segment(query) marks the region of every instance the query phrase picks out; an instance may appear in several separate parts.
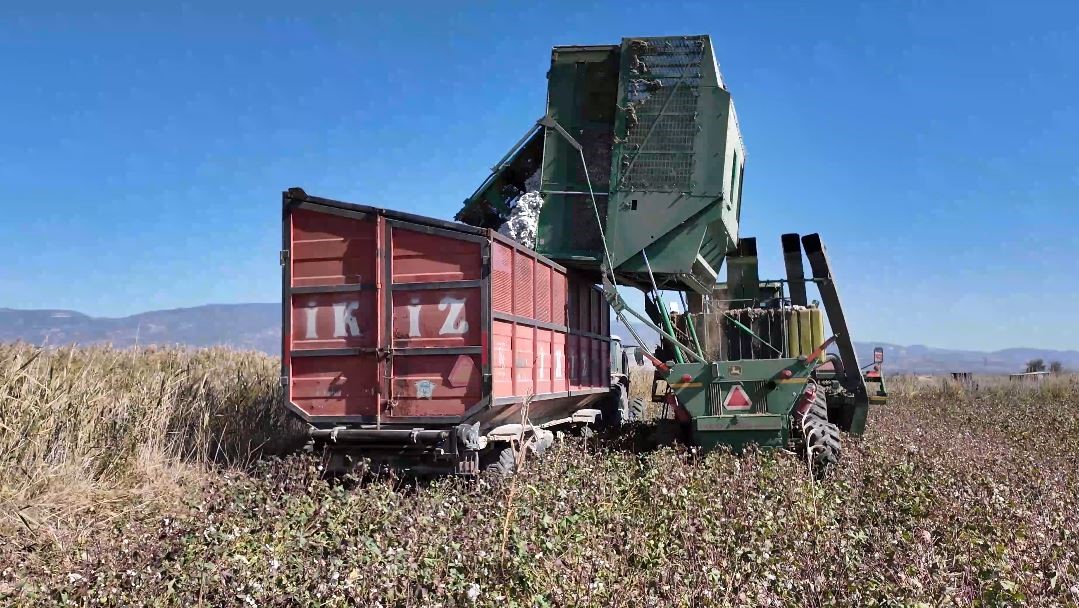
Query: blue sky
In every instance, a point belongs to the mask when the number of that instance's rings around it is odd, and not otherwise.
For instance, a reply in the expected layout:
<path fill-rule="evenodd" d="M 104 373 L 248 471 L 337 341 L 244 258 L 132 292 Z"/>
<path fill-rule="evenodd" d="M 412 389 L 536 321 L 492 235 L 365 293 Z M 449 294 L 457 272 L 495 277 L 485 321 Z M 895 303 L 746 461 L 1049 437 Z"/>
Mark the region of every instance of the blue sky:
<path fill-rule="evenodd" d="M 615 43 L 623 36 L 708 33 L 735 100 L 748 150 L 742 235 L 756 235 L 765 275 L 780 275 L 779 233 L 820 231 L 826 238 L 856 339 L 984 350 L 1018 346 L 1079 349 L 1079 69 L 1079 4 L 892 2 L 852 3 L 575 3 L 190 2 L 168 9 L 161 3 L 3 3 L 0 69 L 6 87 L 0 103 L 0 181 L 5 189 L 0 237 L 0 307 L 74 309 L 102 317 L 212 302 L 277 301 L 280 190 L 297 184 L 313 194 L 449 218 L 490 167 L 543 111 L 548 53 L 554 44 Z"/>

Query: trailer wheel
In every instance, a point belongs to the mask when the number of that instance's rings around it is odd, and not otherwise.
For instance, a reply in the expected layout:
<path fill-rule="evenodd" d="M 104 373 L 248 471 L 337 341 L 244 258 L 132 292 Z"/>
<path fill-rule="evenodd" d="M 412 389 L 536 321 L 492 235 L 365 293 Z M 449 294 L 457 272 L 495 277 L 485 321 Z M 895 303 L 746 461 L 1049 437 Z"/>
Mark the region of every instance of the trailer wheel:
<path fill-rule="evenodd" d="M 508 476 L 513 475 L 516 470 L 516 453 L 510 444 L 503 448 L 489 455 L 483 468 L 484 471 L 498 474 L 504 476 Z"/>
<path fill-rule="evenodd" d="M 818 388 L 809 409 L 802 418 L 802 427 L 806 440 L 806 449 L 809 454 L 814 476 L 819 479 L 824 477 L 833 466 L 840 460 L 842 448 L 841 441 L 841 432 L 837 426 L 828 420 L 828 410 L 826 398 L 824 391 Z"/>
<path fill-rule="evenodd" d="M 644 399 L 640 397 L 636 397 L 631 400 L 629 411 L 629 421 L 643 421 L 645 416 L 646 403 Z"/>
<path fill-rule="evenodd" d="M 631 414 L 628 396 L 628 392 L 625 386 L 619 382 L 611 385 L 611 390 L 603 409 L 600 424 L 602 429 L 617 429 L 623 425 L 631 419 Z"/>

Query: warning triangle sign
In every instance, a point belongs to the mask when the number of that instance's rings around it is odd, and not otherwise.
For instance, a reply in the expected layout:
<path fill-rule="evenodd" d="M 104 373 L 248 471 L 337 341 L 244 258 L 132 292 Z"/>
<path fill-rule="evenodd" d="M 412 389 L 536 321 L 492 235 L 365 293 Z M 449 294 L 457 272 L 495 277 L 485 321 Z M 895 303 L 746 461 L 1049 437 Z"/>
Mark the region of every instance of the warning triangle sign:
<path fill-rule="evenodd" d="M 739 383 L 731 386 L 726 395 L 723 402 L 724 408 L 728 410 L 750 410 L 752 403 L 747 393 Z"/>

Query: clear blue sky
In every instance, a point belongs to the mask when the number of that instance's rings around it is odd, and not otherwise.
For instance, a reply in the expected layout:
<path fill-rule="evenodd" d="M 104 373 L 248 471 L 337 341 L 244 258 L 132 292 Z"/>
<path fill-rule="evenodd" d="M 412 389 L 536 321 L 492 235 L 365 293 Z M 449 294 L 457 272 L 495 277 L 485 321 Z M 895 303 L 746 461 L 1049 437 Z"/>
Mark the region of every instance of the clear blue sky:
<path fill-rule="evenodd" d="M 622 36 L 711 33 L 722 70 L 736 101 L 748 150 L 742 234 L 757 236 L 766 276 L 780 274 L 779 233 L 821 231 L 828 244 L 857 339 L 962 348 L 1079 347 L 1079 4 L 896 2 L 839 3 L 705 2 L 681 4 L 621 0 L 607 4 L 576 2 L 511 3 L 191 2 L 170 10 L 155 2 L 5 2 L 0 9 L 0 66 L 5 92 L 0 98 L 0 181 L 5 189 L 0 234 L 0 307 L 73 309 L 102 317 L 212 302 L 277 301 L 280 192 L 296 184 L 314 194 L 449 218 L 500 156 L 543 111 L 549 49 L 556 44 L 617 42 Z"/>

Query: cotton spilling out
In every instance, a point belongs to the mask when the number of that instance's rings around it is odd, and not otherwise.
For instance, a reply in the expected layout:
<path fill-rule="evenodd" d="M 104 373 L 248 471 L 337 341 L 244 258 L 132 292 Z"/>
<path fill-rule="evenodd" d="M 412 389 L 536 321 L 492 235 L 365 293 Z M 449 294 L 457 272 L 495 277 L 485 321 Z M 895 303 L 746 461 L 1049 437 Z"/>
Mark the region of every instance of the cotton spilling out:
<path fill-rule="evenodd" d="M 540 211 L 544 201 L 541 195 L 537 192 L 527 192 L 519 197 L 511 211 L 509 219 L 499 228 L 498 232 L 529 248 L 535 248 Z"/>

